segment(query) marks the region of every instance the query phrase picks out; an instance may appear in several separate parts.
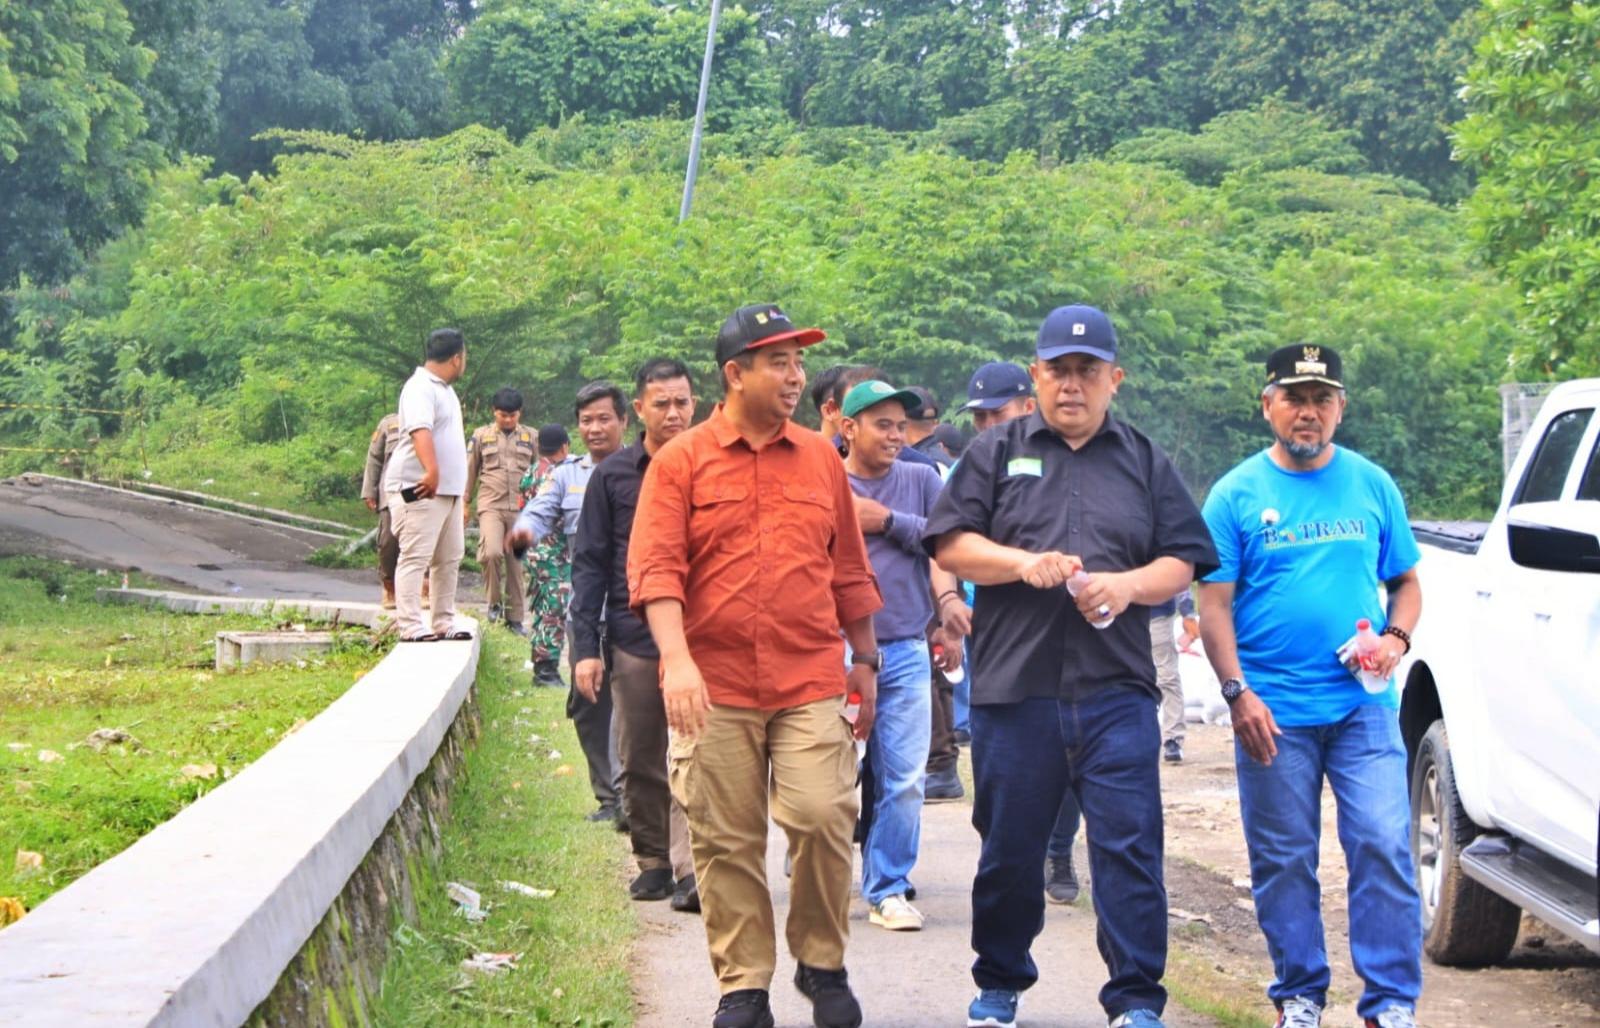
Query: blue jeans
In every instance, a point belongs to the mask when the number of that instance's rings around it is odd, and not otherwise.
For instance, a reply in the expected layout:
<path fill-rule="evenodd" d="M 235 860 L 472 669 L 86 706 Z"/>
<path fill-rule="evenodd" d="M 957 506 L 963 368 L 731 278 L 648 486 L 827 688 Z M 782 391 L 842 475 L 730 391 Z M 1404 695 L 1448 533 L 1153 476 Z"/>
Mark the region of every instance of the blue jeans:
<path fill-rule="evenodd" d="M 931 733 L 931 671 L 927 641 L 919 638 L 882 644 L 884 666 L 878 677 L 876 719 L 867 744 L 867 762 L 872 778 L 872 813 L 862 851 L 862 896 L 873 906 L 890 896 L 904 894 L 910 887 L 909 876 L 918 856 L 927 757 Z"/>
<path fill-rule="evenodd" d="M 1340 722 L 1320 726 L 1283 728 L 1271 765 L 1255 763 L 1236 741 L 1236 768 L 1258 920 L 1267 941 L 1277 978 L 1267 992 L 1276 1003 L 1300 995 L 1324 1004 L 1330 979 L 1322 920 L 1318 865 L 1324 777 L 1331 784 L 1337 807 L 1337 830 L 1348 868 L 1348 917 L 1352 964 L 1366 985 L 1357 1012 L 1367 1018 L 1394 1004 L 1413 1008 L 1421 990 L 1421 912 L 1409 842 L 1409 803 L 1405 751 L 1395 712 L 1378 705 L 1362 705 Z"/>
<path fill-rule="evenodd" d="M 970 699 L 972 683 L 972 669 L 970 639 L 963 642 L 964 651 L 963 668 L 966 672 L 965 677 L 953 686 L 953 730 L 971 732 L 970 713 Z"/>
<path fill-rule="evenodd" d="M 1098 943 L 1110 975 L 1098 998 L 1109 1017 L 1143 1007 L 1159 1014 L 1165 1007 L 1164 973 L 1167 949 L 1167 902 L 1163 874 L 1163 826 L 1158 762 L 1160 739 L 1155 697 L 1133 686 L 1109 685 L 1080 700 L 1031 699 L 1015 704 L 975 705 L 972 709 L 975 798 L 973 821 L 983 841 L 973 892 L 973 977 L 979 988 L 1026 990 L 1039 978 L 1029 947 L 1044 925 L 1044 865 L 1047 843 L 1067 789 L 1075 789 L 1088 823 L 1088 853 L 1096 898 Z"/>
<path fill-rule="evenodd" d="M 1074 790 L 1070 786 L 1064 790 L 1061 803 L 1048 841 L 1046 853 L 1047 858 L 1053 860 L 1064 860 L 1070 857 L 1075 838 L 1081 823 L 1081 808 Z"/>

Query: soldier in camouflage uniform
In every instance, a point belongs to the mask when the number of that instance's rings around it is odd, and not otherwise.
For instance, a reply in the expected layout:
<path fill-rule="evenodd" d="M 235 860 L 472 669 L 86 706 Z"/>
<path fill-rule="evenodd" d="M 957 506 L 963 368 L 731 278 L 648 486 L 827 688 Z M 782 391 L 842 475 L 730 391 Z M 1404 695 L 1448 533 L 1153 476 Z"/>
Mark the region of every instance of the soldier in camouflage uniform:
<path fill-rule="evenodd" d="M 524 556 L 529 603 L 528 623 L 535 685 L 556 687 L 564 685 L 559 673 L 559 660 L 570 582 L 570 556 L 564 533 L 558 529 L 528 548 Z M 520 484 L 521 506 L 526 506 L 539 492 L 548 487 L 554 469 L 570 459 L 570 441 L 565 428 L 552 423 L 541 428 L 538 435 L 539 461 L 528 469 Z"/>

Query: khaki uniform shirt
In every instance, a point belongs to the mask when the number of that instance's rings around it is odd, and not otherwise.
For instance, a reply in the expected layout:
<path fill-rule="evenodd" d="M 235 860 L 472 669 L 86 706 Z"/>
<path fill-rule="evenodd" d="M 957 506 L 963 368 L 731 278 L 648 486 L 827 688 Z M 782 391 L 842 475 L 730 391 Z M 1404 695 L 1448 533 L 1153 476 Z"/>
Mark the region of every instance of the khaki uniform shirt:
<path fill-rule="evenodd" d="M 537 460 L 536 443 L 533 431 L 522 425 L 508 433 L 500 431 L 496 425 L 491 424 L 475 429 L 467 444 L 467 483 L 465 495 L 470 503 L 475 485 L 479 489 L 475 508 L 481 512 L 487 510 L 518 511 L 520 502 L 519 485 L 529 466 Z"/>
<path fill-rule="evenodd" d="M 400 443 L 399 413 L 388 413 L 379 421 L 369 444 L 361 492 L 362 500 L 370 499 L 375 501 L 380 512 L 388 506 L 388 493 L 383 487 L 384 475 L 388 461 Z"/>

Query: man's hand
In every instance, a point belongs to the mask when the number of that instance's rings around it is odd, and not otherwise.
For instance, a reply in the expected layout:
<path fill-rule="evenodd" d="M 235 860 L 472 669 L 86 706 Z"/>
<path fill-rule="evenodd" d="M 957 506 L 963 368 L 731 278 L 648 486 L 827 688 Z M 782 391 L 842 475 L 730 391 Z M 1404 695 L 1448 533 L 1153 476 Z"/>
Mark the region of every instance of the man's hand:
<path fill-rule="evenodd" d="M 1269 766 L 1277 753 L 1274 737 L 1283 734 L 1276 724 L 1271 711 L 1253 690 L 1245 690 L 1231 706 L 1231 718 L 1234 731 L 1245 751 L 1254 761 Z"/>
<path fill-rule="evenodd" d="M 364 500 L 365 505 L 370 512 L 376 513 L 378 509 L 378 504 L 375 498 L 366 497 Z"/>
<path fill-rule="evenodd" d="M 1380 642 L 1377 654 L 1377 673 L 1386 678 L 1392 676 L 1396 667 L 1406 653 L 1406 644 L 1394 635 L 1379 635 Z"/>
<path fill-rule="evenodd" d="M 1071 575 L 1082 568 L 1082 562 L 1078 557 L 1054 551 L 1028 555 L 1017 566 L 1018 579 L 1037 589 L 1046 589 L 1062 587 Z"/>
<path fill-rule="evenodd" d="M 1183 617 L 1182 622 L 1182 628 L 1177 643 L 1179 650 L 1186 653 L 1192 653 L 1192 646 L 1199 637 L 1199 631 L 1198 620 L 1193 617 Z"/>
<path fill-rule="evenodd" d="M 940 670 L 947 673 L 961 667 L 964 655 L 963 636 L 952 631 L 947 621 L 945 627 L 933 633 L 933 642 L 943 647 L 943 653 L 938 662 Z"/>
<path fill-rule="evenodd" d="M 869 666 L 861 664 L 853 664 L 847 674 L 847 693 L 857 693 L 862 698 L 853 734 L 856 739 L 864 741 L 869 737 L 875 718 L 877 683 L 877 672 Z"/>
<path fill-rule="evenodd" d="M 1079 590 L 1074 602 L 1077 608 L 1087 619 L 1093 622 L 1120 615 L 1133 603 L 1135 595 L 1134 574 L 1127 572 L 1102 572 L 1089 574 L 1087 583 Z M 1101 613 L 1104 608 L 1109 613 Z"/>
<path fill-rule="evenodd" d="M 955 639 L 959 646 L 959 641 L 972 633 L 972 611 L 960 596 L 947 594 L 940 605 L 938 614 L 948 637 Z"/>
<path fill-rule="evenodd" d="M 425 471 L 425 472 L 414 488 L 418 498 L 430 498 L 436 495 L 439 478 L 439 473 L 437 467 Z"/>
<path fill-rule="evenodd" d="M 573 686 L 587 700 L 592 703 L 597 702 L 599 692 L 603 684 L 604 664 L 600 658 L 584 658 L 575 664 L 573 674 Z"/>
<path fill-rule="evenodd" d="M 882 534 L 891 509 L 877 501 L 857 495 L 853 495 L 854 504 L 859 526 L 864 535 Z"/>
<path fill-rule="evenodd" d="M 531 530 L 524 528 L 515 528 L 506 534 L 504 548 L 506 552 L 514 554 L 519 550 L 525 550 L 534 542 Z"/>
<path fill-rule="evenodd" d="M 686 657 L 665 665 L 662 682 L 662 691 L 669 724 L 673 732 L 691 739 L 697 738 L 704 728 L 710 706 L 709 693 L 697 666 L 692 659 Z"/>
<path fill-rule="evenodd" d="M 471 520 L 471 509 L 469 504 L 463 504 L 462 513 L 464 526 L 470 524 Z"/>

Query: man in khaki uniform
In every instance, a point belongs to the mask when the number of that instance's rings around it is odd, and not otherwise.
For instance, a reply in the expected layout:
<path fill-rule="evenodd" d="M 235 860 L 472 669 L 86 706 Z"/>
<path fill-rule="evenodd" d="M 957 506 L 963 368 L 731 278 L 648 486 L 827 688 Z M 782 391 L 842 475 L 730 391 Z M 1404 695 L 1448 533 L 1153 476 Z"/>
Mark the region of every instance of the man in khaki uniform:
<path fill-rule="evenodd" d="M 509 387 L 500 389 L 493 397 L 494 423 L 476 429 L 467 443 L 468 472 L 463 520 L 471 518 L 471 500 L 477 488 L 477 508 L 480 542 L 478 557 L 483 567 L 490 622 L 503 615 L 508 628 L 524 635 L 525 594 L 520 561 L 506 557 L 505 540 L 519 513 L 521 481 L 528 468 L 537 458 L 535 433 L 519 425 L 524 399 L 518 390 Z"/>
<path fill-rule="evenodd" d="M 400 438 L 400 424 L 398 412 L 391 412 L 380 419 L 371 437 L 365 465 L 361 496 L 369 510 L 377 513 L 379 520 L 377 534 L 378 563 L 382 588 L 382 606 L 389 610 L 395 607 L 394 581 L 399 552 L 399 541 L 392 528 L 387 495 L 383 487 L 384 474 L 390 457 L 398 446 Z"/>

